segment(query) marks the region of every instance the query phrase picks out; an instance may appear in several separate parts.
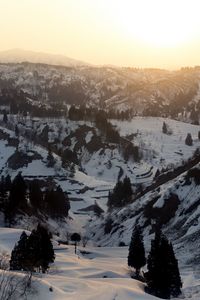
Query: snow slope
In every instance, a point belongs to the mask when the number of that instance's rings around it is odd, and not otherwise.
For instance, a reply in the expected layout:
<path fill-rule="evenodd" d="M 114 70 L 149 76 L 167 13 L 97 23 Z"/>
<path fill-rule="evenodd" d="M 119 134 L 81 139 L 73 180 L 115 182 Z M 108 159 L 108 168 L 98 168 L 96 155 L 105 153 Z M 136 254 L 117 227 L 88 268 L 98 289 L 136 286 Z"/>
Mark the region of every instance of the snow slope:
<path fill-rule="evenodd" d="M 95 299 L 106 300 L 111 300 L 115 299 L 124 300 L 148 300 L 159 299 L 144 293 L 144 284 L 130 278 L 130 271 L 127 267 L 127 261 L 128 247 L 97 248 L 89 247 L 83 248 L 78 246 L 78 255 L 74 255 L 74 247 L 59 245 L 54 242 L 54 247 L 56 255 L 55 263 L 51 267 L 48 273 L 44 275 L 36 273 L 33 278 L 33 282 L 34 294 L 28 295 L 28 299 L 41 300 L 63 300 L 67 299 L 82 300 L 91 300 Z M 200 280 L 198 270 L 184 267 L 181 271 L 183 282 L 183 299 L 197 300 L 200 296 Z M 0 228 L 0 243 L 4 249 L 6 249 L 9 254 L 18 238 L 22 230 L 10 229 L 6 228 Z M 52 292 L 48 289 L 52 287 Z"/>
<path fill-rule="evenodd" d="M 198 146 L 200 148 L 200 141 L 198 138 L 198 132 L 200 129 L 200 127 L 196 125 L 193 125 L 171 119 L 164 118 L 146 117 L 135 117 L 130 121 L 125 121 L 121 122 L 117 121 L 112 121 L 113 125 L 117 126 L 119 130 L 121 135 L 125 137 L 130 135 L 134 135 L 133 140 L 136 144 L 140 146 L 144 156 L 144 160 L 154 166 L 161 168 L 161 167 L 174 166 L 181 163 L 182 160 L 188 159 Z M 191 133 L 193 140 L 193 146 L 188 146 L 185 144 L 185 140 L 187 133 Z M 163 134 L 162 130 L 163 122 L 165 122 L 170 128 L 172 133 L 169 135 Z"/>
<path fill-rule="evenodd" d="M 40 300 L 49 299 L 55 300 L 68 299 L 93 299 L 95 298 L 109 300 L 114 299 L 131 299 L 146 300 L 155 299 L 155 298 L 145 294 L 143 291 L 143 284 L 134 280 L 130 279 L 126 265 L 127 248 L 125 251 L 121 248 L 116 248 L 100 249 L 96 248 L 92 249 L 87 249 L 87 254 L 83 256 L 83 248 L 77 257 L 74 253 L 74 246 L 65 247 L 56 245 L 54 246 L 56 253 L 56 260 L 54 264 L 47 275 L 35 274 L 33 281 L 33 285 L 37 290 L 37 294 L 29 297 L 28 299 L 36 299 Z M 22 231 L 8 228 L 0 228 L 0 244 L 2 245 L 3 249 L 10 253 L 15 243 L 19 238 Z M 48 291 L 50 286 L 53 288 L 53 292 Z"/>

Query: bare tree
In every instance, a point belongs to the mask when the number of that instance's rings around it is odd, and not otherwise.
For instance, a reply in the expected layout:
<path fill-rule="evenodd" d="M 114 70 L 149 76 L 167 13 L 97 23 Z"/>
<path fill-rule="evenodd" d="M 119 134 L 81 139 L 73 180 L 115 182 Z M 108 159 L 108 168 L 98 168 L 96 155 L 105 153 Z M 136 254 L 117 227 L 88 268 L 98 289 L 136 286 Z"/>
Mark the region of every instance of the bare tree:
<path fill-rule="evenodd" d="M 31 284 L 32 278 L 32 274 L 31 272 L 21 273 L 13 272 L 9 271 L 9 255 L 5 252 L 4 252 L 0 254 L 0 299 L 2 300 L 27 299 L 27 294 L 29 294 L 30 293 L 32 288 Z"/>
<path fill-rule="evenodd" d="M 85 248 L 89 240 L 89 237 L 87 236 L 83 236 L 82 239 L 82 244 L 84 248 Z"/>

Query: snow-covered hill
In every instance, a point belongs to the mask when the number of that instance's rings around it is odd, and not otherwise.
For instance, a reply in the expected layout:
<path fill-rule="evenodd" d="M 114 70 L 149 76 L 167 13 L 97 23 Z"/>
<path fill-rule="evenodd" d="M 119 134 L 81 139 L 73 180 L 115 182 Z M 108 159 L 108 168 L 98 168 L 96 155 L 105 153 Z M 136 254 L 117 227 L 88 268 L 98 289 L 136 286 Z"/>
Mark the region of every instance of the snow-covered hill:
<path fill-rule="evenodd" d="M 87 65 L 86 63 L 73 59 L 63 55 L 48 54 L 48 53 L 30 51 L 26 50 L 18 49 L 9 49 L 11 50 L 4 51 L 0 51 L 0 62 L 3 63 L 19 63 L 23 62 L 38 63 L 53 65 L 70 66 L 80 66 Z"/>
<path fill-rule="evenodd" d="M 131 107 L 133 115 L 154 116 L 170 116 L 195 123 L 199 120 L 199 84 L 200 72 L 199 68 L 185 69 L 178 71 L 171 71 L 148 69 L 143 70 L 127 68 L 102 67 L 86 66 L 82 65 L 66 67 L 62 66 L 55 66 L 40 64 L 23 63 L 19 64 L 0 64 L 0 90 L 5 89 L 17 93 L 22 90 L 29 98 L 45 103 L 84 104 L 91 106 L 102 107 L 108 109 L 114 109 L 125 110 Z"/>

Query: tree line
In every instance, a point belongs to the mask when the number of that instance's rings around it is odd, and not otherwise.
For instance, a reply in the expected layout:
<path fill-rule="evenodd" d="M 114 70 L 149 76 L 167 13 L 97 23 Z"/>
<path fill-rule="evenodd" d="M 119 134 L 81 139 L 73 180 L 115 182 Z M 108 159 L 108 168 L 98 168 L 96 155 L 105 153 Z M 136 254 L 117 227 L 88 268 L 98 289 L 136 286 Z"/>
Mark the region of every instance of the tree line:
<path fill-rule="evenodd" d="M 17 214 L 26 213 L 29 215 L 38 215 L 38 213 L 45 214 L 53 218 L 58 218 L 67 217 L 70 206 L 69 198 L 68 197 L 59 186 L 55 188 L 46 189 L 45 191 L 42 191 L 40 184 L 38 180 L 34 180 L 28 183 L 24 179 L 20 171 L 15 178 L 11 181 L 10 176 L 4 177 L 2 176 L 0 183 L 0 210 L 4 212 L 5 218 L 5 223 L 9 224 L 11 225 L 15 218 Z"/>
<path fill-rule="evenodd" d="M 122 207 L 126 205 L 131 202 L 132 198 L 131 197 L 133 193 L 130 180 L 127 176 L 121 181 L 119 180 L 116 184 L 113 190 L 114 191 L 109 191 L 107 204 L 110 210 L 111 209 L 117 207 Z"/>

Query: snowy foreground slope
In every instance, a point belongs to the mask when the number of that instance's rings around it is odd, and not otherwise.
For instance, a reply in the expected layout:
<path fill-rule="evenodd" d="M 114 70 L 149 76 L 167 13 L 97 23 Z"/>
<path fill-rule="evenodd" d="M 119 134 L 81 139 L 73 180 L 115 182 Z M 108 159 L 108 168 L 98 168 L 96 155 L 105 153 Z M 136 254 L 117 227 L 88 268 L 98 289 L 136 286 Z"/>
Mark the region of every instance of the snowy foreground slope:
<path fill-rule="evenodd" d="M 107 300 L 114 299 L 136 299 L 141 300 L 156 299 L 148 295 L 143 292 L 143 284 L 134 280 L 130 279 L 126 265 L 127 248 L 97 248 L 87 249 L 87 254 L 83 255 L 80 250 L 78 255 L 74 255 L 74 246 L 59 246 L 54 242 L 56 257 L 55 263 L 47 275 L 35 274 L 33 282 L 34 292 L 28 299 L 36 299 L 40 300 L 49 299 L 55 300 L 68 299 L 103 299 Z M 6 228 L 0 228 L 0 241 L 1 249 L 10 253 L 11 250 L 21 234 L 21 230 Z M 51 286 L 53 291 L 48 291 Z"/>
<path fill-rule="evenodd" d="M 78 255 L 74 255 L 74 246 L 60 246 L 54 241 L 56 257 L 55 263 L 51 268 L 47 275 L 35 274 L 33 281 L 33 286 L 34 290 L 33 294 L 28 296 L 28 299 L 47 300 L 55 300 L 74 299 L 91 300 L 95 299 L 106 300 L 149 300 L 158 299 L 143 292 L 144 285 L 141 283 L 130 278 L 129 271 L 126 264 L 128 251 L 127 247 L 105 248 L 79 248 Z M 184 280 L 183 295 L 184 299 L 200 299 L 200 280 L 197 273 L 192 270 L 184 269 L 182 272 L 183 282 Z M 6 228 L 0 228 L 0 238 L 1 252 L 4 248 L 9 254 L 21 233 L 21 230 Z M 51 286 L 53 291 L 48 291 Z"/>

